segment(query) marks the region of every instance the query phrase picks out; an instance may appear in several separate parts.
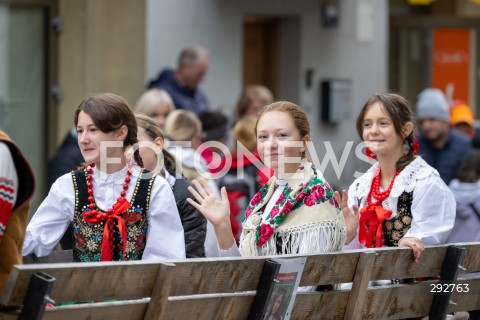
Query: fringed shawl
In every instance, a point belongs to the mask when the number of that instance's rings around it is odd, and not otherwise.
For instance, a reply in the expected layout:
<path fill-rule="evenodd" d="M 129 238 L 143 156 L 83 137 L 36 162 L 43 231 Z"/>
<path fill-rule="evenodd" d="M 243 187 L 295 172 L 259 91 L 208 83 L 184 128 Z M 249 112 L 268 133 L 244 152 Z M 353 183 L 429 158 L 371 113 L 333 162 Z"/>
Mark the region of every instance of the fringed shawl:
<path fill-rule="evenodd" d="M 240 250 L 243 256 L 268 255 L 302 253 L 327 252 L 341 250 L 346 238 L 346 230 L 344 218 L 334 197 L 334 191 L 324 179 L 322 174 L 313 167 L 311 163 L 304 158 L 296 173 L 290 178 L 281 195 L 266 220 L 262 222 L 262 213 L 273 193 L 275 188 L 275 180 L 274 176 L 268 182 L 252 200 L 247 210 L 240 242 Z"/>

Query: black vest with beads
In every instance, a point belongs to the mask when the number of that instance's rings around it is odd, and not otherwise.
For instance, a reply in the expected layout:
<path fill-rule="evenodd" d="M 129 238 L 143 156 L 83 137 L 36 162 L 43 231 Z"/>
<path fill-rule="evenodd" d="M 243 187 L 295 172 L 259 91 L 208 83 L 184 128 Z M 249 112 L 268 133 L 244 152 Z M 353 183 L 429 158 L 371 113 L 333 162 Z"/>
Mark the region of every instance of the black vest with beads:
<path fill-rule="evenodd" d="M 398 243 L 400 239 L 404 236 L 411 227 L 412 217 L 411 207 L 413 199 L 413 192 L 404 192 L 398 197 L 397 213 L 395 217 L 388 219 L 383 222 L 384 245 L 390 247 L 398 247 Z"/>
<path fill-rule="evenodd" d="M 148 214 L 151 190 L 156 175 L 147 179 L 137 179 L 131 199 L 129 199 L 130 207 L 122 217 L 125 221 L 127 229 L 126 234 L 127 243 L 126 246 L 126 255 L 124 259 L 123 254 L 123 241 L 116 221 L 113 229 L 114 235 L 114 247 L 112 260 L 140 260 L 142 257 L 146 242 L 146 236 L 148 228 Z M 80 170 L 72 171 L 72 176 L 75 193 L 75 203 L 73 223 L 73 260 L 79 262 L 83 262 L 100 261 L 105 221 L 98 223 L 86 223 L 83 219 L 82 214 L 90 210 L 88 198 L 87 177 L 85 168 Z M 99 208 L 96 204 L 96 211 L 105 212 Z M 140 178 L 145 171 L 141 171 Z"/>

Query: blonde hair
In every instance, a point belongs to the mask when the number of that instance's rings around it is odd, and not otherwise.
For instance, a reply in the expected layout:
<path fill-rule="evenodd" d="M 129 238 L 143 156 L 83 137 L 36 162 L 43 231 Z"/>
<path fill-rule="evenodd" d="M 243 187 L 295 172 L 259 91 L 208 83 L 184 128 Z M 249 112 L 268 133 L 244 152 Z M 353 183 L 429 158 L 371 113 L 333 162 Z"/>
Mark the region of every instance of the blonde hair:
<path fill-rule="evenodd" d="M 162 103 L 169 107 L 171 111 L 175 110 L 175 106 L 169 94 L 165 90 L 161 89 L 151 89 L 142 94 L 142 95 L 137 102 L 134 109 L 137 113 L 142 114 L 149 116 L 152 116 L 155 107 Z"/>
<path fill-rule="evenodd" d="M 262 85 L 255 84 L 251 85 L 247 85 L 244 89 L 237 103 L 235 114 L 236 118 L 238 119 L 244 116 L 250 104 L 255 100 L 259 100 L 264 105 L 270 104 L 274 102 L 274 98 L 272 92 L 266 87 Z"/>
<path fill-rule="evenodd" d="M 197 116 L 193 112 L 181 109 L 172 112 L 168 117 L 165 124 L 165 133 L 171 140 L 176 141 L 190 141 L 196 137 L 201 137 L 202 131 L 202 126 L 200 121 Z"/>
<path fill-rule="evenodd" d="M 256 116 L 246 116 L 238 120 L 233 129 L 233 133 L 235 144 L 233 148 L 234 153 L 236 150 L 237 142 L 242 144 L 246 148 L 249 150 L 254 150 L 256 143 L 256 138 L 255 129 L 257 118 Z"/>

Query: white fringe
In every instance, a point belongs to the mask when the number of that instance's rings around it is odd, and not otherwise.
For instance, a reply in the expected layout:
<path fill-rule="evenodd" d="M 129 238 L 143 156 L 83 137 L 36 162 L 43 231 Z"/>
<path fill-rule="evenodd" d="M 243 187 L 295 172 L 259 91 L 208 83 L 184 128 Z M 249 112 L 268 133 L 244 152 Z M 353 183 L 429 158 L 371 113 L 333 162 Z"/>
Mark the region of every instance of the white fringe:
<path fill-rule="evenodd" d="M 259 255 L 293 254 L 300 253 L 319 253 L 337 251 L 341 250 L 346 238 L 346 233 L 344 228 L 336 221 L 325 221 L 327 222 L 314 223 L 300 226 L 274 233 L 266 243 L 261 247 L 259 252 L 258 248 L 246 248 L 247 244 L 256 246 L 253 241 L 244 242 L 245 245 L 241 247 L 242 254 Z M 280 238 L 281 244 L 281 252 L 277 252 L 277 238 Z"/>

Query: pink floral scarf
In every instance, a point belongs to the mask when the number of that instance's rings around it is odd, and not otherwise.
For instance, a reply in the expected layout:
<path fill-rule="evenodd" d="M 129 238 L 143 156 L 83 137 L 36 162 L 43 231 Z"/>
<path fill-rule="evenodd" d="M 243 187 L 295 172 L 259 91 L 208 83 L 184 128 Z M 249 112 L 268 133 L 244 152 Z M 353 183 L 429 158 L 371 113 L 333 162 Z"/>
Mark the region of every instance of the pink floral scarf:
<path fill-rule="evenodd" d="M 260 247 L 268 241 L 277 228 L 285 219 L 290 212 L 303 205 L 310 206 L 325 202 L 328 202 L 338 208 L 340 207 L 334 198 L 334 192 L 328 183 L 319 178 L 316 173 L 316 169 L 312 166 L 314 174 L 310 180 L 303 182 L 297 187 L 293 189 L 287 184 L 284 188 L 282 193 L 266 219 L 259 224 L 256 229 L 256 244 Z M 255 213 L 255 208 L 264 205 L 267 201 L 266 196 L 273 182 L 272 180 L 261 188 L 251 201 L 245 213 L 244 222 L 252 214 L 261 215 L 263 211 L 257 210 Z M 306 168 L 301 165 L 297 171 L 298 174 Z"/>

